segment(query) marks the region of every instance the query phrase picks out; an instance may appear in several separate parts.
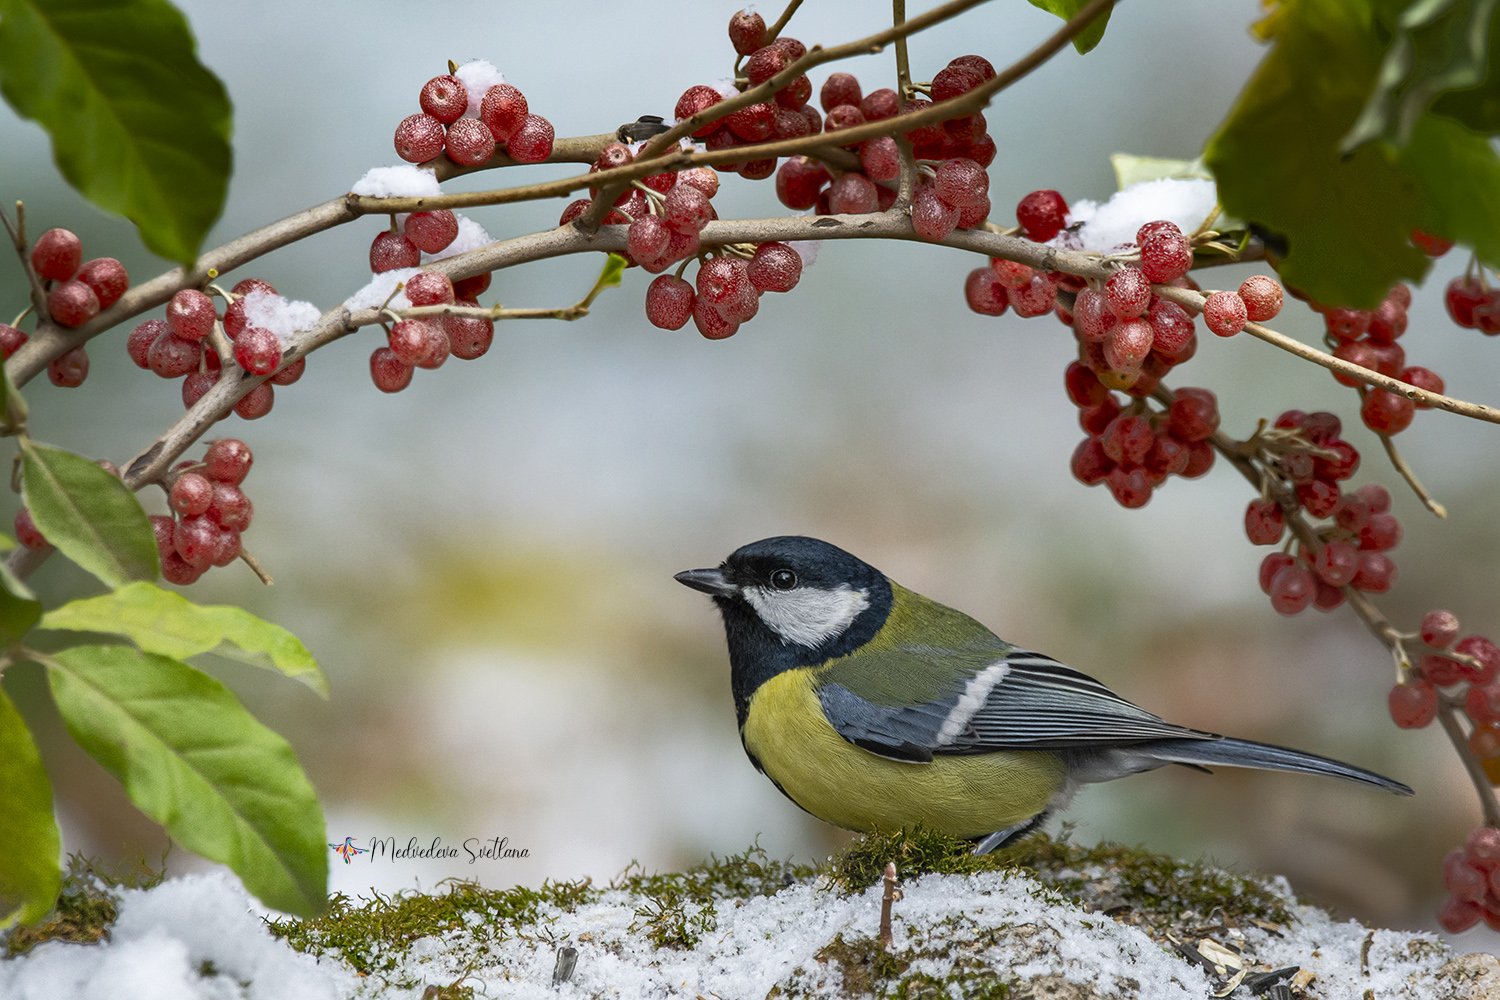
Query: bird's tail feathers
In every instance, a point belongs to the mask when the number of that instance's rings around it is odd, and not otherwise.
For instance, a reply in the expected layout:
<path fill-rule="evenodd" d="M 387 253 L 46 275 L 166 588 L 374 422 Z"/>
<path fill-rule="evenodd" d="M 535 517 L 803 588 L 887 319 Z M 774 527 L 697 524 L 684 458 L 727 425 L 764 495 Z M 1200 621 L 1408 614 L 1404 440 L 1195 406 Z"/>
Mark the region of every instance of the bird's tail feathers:
<path fill-rule="evenodd" d="M 1275 745 L 1234 738 L 1215 739 L 1164 739 L 1130 746 L 1125 753 L 1158 761 L 1203 767 L 1217 765 L 1265 769 L 1323 775 L 1372 785 L 1397 794 L 1412 795 L 1413 791 L 1409 786 L 1371 771 L 1332 759 Z"/>

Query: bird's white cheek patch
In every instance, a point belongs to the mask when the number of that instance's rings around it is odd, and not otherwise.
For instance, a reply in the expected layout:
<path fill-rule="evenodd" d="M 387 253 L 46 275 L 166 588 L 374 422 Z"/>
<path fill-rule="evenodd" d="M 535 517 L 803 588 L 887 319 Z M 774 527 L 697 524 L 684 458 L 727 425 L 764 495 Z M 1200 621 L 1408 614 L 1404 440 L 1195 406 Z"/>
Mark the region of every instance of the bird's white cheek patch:
<path fill-rule="evenodd" d="M 855 590 L 845 585 L 831 590 L 803 587 L 790 591 L 778 591 L 755 587 L 745 587 L 742 593 L 764 623 L 786 642 L 810 648 L 816 647 L 846 631 L 860 613 L 869 607 L 868 590 Z"/>
<path fill-rule="evenodd" d="M 983 706 L 994 688 L 1005 678 L 1010 668 L 1006 662 L 1000 661 L 988 666 L 972 677 L 942 724 L 936 738 L 938 745 L 949 745 L 960 736 Z"/>

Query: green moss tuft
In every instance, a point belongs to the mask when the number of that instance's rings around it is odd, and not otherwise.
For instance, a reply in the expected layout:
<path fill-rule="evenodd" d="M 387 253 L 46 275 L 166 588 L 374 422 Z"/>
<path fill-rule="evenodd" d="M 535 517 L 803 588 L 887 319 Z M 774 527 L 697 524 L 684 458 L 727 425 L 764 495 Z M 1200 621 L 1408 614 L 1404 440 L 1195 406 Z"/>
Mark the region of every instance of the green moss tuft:
<path fill-rule="evenodd" d="M 108 938 L 109 932 L 118 915 L 117 890 L 124 888 L 148 889 L 159 884 L 165 876 L 164 869 L 153 869 L 142 860 L 130 869 L 107 870 L 94 861 L 77 854 L 68 855 L 67 866 L 58 900 L 52 912 L 36 925 L 15 927 L 4 937 L 5 957 L 21 955 L 48 941 L 59 940 L 77 943 L 94 943 Z"/>
<path fill-rule="evenodd" d="M 545 906 L 570 911 L 602 895 L 587 879 L 574 882 L 546 882 L 540 888 L 517 887 L 495 891 L 464 880 L 448 880 L 445 894 L 429 895 L 413 892 L 354 900 L 340 893 L 334 894 L 324 915 L 313 919 L 282 918 L 267 921 L 270 931 L 301 952 L 338 957 L 363 974 L 392 971 L 413 943 L 423 938 L 453 932 L 454 946 L 476 961 L 488 954 L 492 946 L 512 936 L 530 935 Z"/>

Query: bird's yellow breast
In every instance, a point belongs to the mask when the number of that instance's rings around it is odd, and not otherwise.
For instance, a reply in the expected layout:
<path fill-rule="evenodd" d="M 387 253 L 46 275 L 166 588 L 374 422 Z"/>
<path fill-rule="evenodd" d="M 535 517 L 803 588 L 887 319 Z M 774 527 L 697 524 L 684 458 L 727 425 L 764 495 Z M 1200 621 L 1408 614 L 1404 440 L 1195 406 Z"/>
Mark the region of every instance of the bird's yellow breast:
<path fill-rule="evenodd" d="M 814 667 L 785 671 L 760 686 L 751 698 L 742 734 L 745 746 L 772 780 L 803 809 L 834 825 L 857 831 L 892 830 L 918 823 L 962 838 L 980 837 L 1028 819 L 1045 808 L 1064 782 L 1063 764 L 1051 753 L 1027 751 L 941 756 L 928 763 L 905 763 L 877 756 L 846 741 L 827 720 L 813 687 Z"/>

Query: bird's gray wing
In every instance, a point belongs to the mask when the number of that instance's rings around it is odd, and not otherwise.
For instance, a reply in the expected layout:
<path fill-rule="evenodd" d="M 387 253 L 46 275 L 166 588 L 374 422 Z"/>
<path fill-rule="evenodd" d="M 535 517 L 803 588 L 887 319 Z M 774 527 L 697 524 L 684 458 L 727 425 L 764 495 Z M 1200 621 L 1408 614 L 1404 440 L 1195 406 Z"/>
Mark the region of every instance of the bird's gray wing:
<path fill-rule="evenodd" d="M 997 639 L 950 649 L 909 646 L 860 655 L 836 663 L 818 674 L 817 691 L 828 722 L 847 740 L 880 755 L 904 761 L 927 762 L 937 755 L 971 754 L 1005 750 L 1109 749 L 1157 739 L 1218 739 L 1216 735 L 1173 725 L 1123 699 L 1094 679 L 1042 654 L 1012 647 Z"/>

